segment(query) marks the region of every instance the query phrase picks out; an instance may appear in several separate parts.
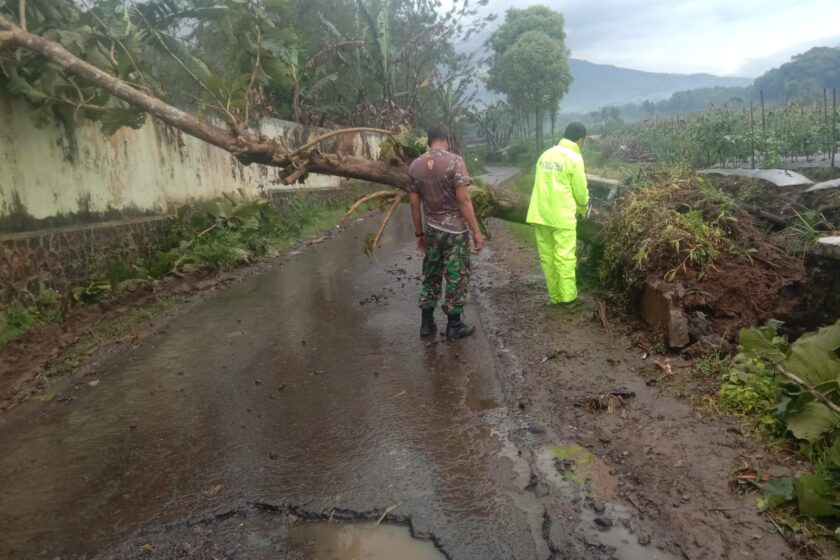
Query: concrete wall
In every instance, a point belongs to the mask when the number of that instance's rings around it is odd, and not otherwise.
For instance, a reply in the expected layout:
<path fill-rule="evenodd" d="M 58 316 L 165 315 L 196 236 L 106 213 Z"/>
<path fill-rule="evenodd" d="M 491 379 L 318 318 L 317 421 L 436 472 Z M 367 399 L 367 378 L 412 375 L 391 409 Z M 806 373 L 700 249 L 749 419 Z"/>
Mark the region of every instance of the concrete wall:
<path fill-rule="evenodd" d="M 25 102 L 0 92 L 0 234 L 168 213 L 187 201 L 217 196 L 223 192 L 241 188 L 253 195 L 286 188 L 279 183 L 276 169 L 258 165 L 242 166 L 229 154 L 151 119 L 139 130 L 124 128 L 111 137 L 103 136 L 97 123 L 81 120 L 66 125 L 56 120 L 36 128 Z M 294 147 L 325 131 L 278 120 L 267 120 L 261 124 L 262 132 L 271 137 L 281 136 Z M 357 135 L 341 138 L 326 148 L 348 155 L 378 157 L 380 137 L 374 135 Z M 333 177 L 313 175 L 304 183 L 291 188 L 323 189 L 336 188 L 340 181 Z"/>
<path fill-rule="evenodd" d="M 101 274 L 108 264 L 117 260 L 128 262 L 149 256 L 168 228 L 164 217 L 184 203 L 216 196 L 237 189 L 272 199 L 279 206 L 294 193 L 315 192 L 331 198 L 340 184 L 340 178 L 311 175 L 305 183 L 287 187 L 280 184 L 277 169 L 258 165 L 242 166 L 231 155 L 151 119 L 139 130 L 124 128 L 109 138 L 102 134 L 97 123 L 81 120 L 70 124 L 55 120 L 36 127 L 27 104 L 0 91 L 0 304 L 32 297 L 47 286 L 65 294 L 92 275 Z M 380 136 L 369 134 L 336 137 L 321 148 L 325 151 L 370 158 L 378 157 Z M 326 131 L 283 121 L 267 120 L 261 123 L 261 132 L 271 137 L 283 137 L 289 146 L 299 146 Z"/>

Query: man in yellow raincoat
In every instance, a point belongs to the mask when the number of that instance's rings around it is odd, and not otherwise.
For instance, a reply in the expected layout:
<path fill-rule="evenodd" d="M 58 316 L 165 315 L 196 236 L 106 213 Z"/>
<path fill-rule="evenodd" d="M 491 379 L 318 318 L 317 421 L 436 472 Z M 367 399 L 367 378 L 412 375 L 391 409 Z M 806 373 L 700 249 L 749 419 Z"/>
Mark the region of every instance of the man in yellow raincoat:
<path fill-rule="evenodd" d="M 545 151 L 537 161 L 535 182 L 526 221 L 535 227 L 537 246 L 551 304 L 574 305 L 578 303 L 576 283 L 576 217 L 587 213 L 589 198 L 583 160 L 580 149 L 586 136 L 586 129 L 581 123 L 571 123 L 565 130 L 564 137 L 559 144 Z"/>

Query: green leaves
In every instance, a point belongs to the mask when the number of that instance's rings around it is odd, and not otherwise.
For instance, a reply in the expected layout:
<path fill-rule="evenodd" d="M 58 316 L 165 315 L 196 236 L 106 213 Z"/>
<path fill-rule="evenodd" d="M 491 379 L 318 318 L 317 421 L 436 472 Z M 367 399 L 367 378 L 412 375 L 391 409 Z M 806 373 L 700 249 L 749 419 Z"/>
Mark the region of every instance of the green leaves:
<path fill-rule="evenodd" d="M 815 386 L 827 383 L 836 383 L 840 378 L 840 361 L 834 351 L 840 346 L 840 322 L 832 326 L 821 328 L 818 332 L 805 334 L 792 345 L 789 356 L 785 359 L 785 366 L 804 380 Z"/>
<path fill-rule="evenodd" d="M 826 474 L 813 474 L 811 475 L 802 475 L 793 481 L 800 513 L 812 517 L 837 516 L 840 512 L 836 487 Z"/>
<path fill-rule="evenodd" d="M 104 110 L 99 117 L 102 132 L 107 135 L 112 135 L 123 126 L 127 126 L 136 129 L 141 127 L 145 123 L 146 114 L 135 109 L 126 107 L 112 107 Z"/>
<path fill-rule="evenodd" d="M 246 196 L 241 190 L 236 193 L 226 193 L 222 196 L 199 203 L 198 208 L 214 220 L 216 227 L 223 229 L 255 229 L 259 223 L 258 219 L 268 203 L 261 199 L 253 199 Z"/>
<path fill-rule="evenodd" d="M 838 415 L 822 403 L 812 401 L 804 404 L 799 410 L 789 413 L 786 419 L 787 429 L 798 439 L 804 440 L 814 444 L 827 434 L 834 431 L 838 426 Z"/>
<path fill-rule="evenodd" d="M 393 138 L 388 138 L 380 143 L 380 159 L 384 161 L 406 162 L 414 159 L 426 151 L 427 144 L 426 138 L 405 126 L 401 124 L 399 133 Z"/>
<path fill-rule="evenodd" d="M 795 498 L 794 479 L 791 477 L 779 477 L 771 480 L 762 487 L 762 491 L 765 502 L 766 509 L 770 509 L 792 500 Z"/>
<path fill-rule="evenodd" d="M 725 378 L 744 376 L 748 379 L 775 370 L 776 384 L 784 389 L 775 405 L 767 404 L 767 411 L 771 411 L 789 433 L 800 442 L 800 452 L 812 460 L 819 469 L 816 473 L 772 480 L 763 487 L 764 501 L 767 508 L 772 508 L 796 498 L 800 514 L 813 517 L 840 516 L 840 489 L 837 478 L 840 468 L 840 415 L 830 407 L 829 403 L 839 403 L 840 363 L 836 350 L 840 347 L 840 321 L 834 324 L 804 335 L 791 344 L 777 333 L 779 323 L 771 323 L 764 327 L 742 330 L 740 334 L 741 351 L 735 359 L 736 368 L 726 374 L 721 393 L 730 383 Z"/>
<path fill-rule="evenodd" d="M 785 357 L 785 352 L 778 346 L 779 340 L 774 343 L 775 335 L 775 329 L 768 327 L 741 329 L 739 336 L 739 343 L 743 351 L 751 354 L 759 358 L 775 363 L 782 361 Z"/>

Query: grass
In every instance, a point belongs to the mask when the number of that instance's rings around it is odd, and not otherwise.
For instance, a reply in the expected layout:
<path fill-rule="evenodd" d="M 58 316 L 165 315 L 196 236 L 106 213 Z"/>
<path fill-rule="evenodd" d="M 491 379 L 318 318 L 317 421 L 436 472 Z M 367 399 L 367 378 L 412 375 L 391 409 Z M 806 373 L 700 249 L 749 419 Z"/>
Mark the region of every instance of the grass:
<path fill-rule="evenodd" d="M 181 273 L 196 268 L 216 270 L 234 268 L 263 257 L 276 255 L 286 251 L 294 242 L 337 225 L 344 215 L 346 200 L 324 200 L 314 193 L 306 193 L 290 200 L 282 216 L 266 205 L 261 207 L 258 223 L 238 224 L 229 219 L 203 235 L 198 235 L 213 224 L 213 217 L 194 207 L 173 219 L 174 226 L 171 237 L 163 244 L 152 258 L 144 262 L 111 262 L 102 275 L 89 278 L 84 285 L 74 288 L 71 301 L 77 306 L 95 303 L 118 293 L 130 283 L 143 282 L 163 277 L 174 272 Z M 30 303 L 24 304 L 18 303 L 0 309 L 0 349 L 39 325 L 62 322 L 63 318 L 62 310 L 68 307 L 57 292 L 48 289 Z M 53 375 L 72 369 L 81 357 L 107 332 L 101 331 L 81 340 L 64 363 L 56 365 L 48 374 Z M 350 191 L 360 195 L 370 191 L 369 185 L 359 184 Z M 126 318 L 130 321 L 143 320 L 143 311 Z M 104 324 L 96 329 L 118 328 L 118 325 Z M 148 312 L 157 313 L 157 309 L 154 305 Z"/>
<path fill-rule="evenodd" d="M 506 222 L 507 231 L 513 239 L 521 243 L 536 247 L 536 244 L 533 227 L 529 225 L 510 222 Z M 530 194 L 532 190 L 534 182 L 535 173 L 533 170 L 529 173 L 523 173 L 515 177 L 506 183 L 505 187 L 512 191 L 521 193 Z"/>
<path fill-rule="evenodd" d="M 56 363 L 43 373 L 43 377 L 48 378 L 68 373 L 79 366 L 82 358 L 104 343 L 112 342 L 132 331 L 139 326 L 169 311 L 185 301 L 181 298 L 165 297 L 156 300 L 149 306 L 135 310 L 123 316 L 96 325 L 92 332 L 75 343 L 64 355 L 60 361 Z"/>
<path fill-rule="evenodd" d="M 635 171 L 637 167 L 613 155 L 607 155 L 603 150 L 602 144 L 598 139 L 592 138 L 587 138 L 582 149 L 582 154 L 584 158 L 587 173 L 598 175 L 602 177 L 614 179 L 623 179 Z"/>
<path fill-rule="evenodd" d="M 9 342 L 15 340 L 36 326 L 42 323 L 38 314 L 37 309 L 28 306 L 14 305 L 0 313 L 0 349 Z"/>
<path fill-rule="evenodd" d="M 62 321 L 61 299 L 57 291 L 46 289 L 28 305 L 16 303 L 4 308 L 0 308 L 0 350 L 9 342 L 19 338 L 36 326 L 43 324 Z"/>

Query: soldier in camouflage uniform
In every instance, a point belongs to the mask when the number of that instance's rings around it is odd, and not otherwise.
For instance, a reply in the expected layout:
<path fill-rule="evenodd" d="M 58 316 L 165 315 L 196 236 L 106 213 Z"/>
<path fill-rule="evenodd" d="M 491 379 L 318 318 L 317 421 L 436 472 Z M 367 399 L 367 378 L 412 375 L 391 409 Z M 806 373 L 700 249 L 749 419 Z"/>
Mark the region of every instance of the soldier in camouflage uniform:
<path fill-rule="evenodd" d="M 470 267 L 470 229 L 473 234 L 474 253 L 483 248 L 483 240 L 474 211 L 468 189 L 470 181 L 463 158 L 450 152 L 449 130 L 444 126 L 436 126 L 428 131 L 429 151 L 412 162 L 410 169 L 411 184 L 408 190 L 418 248 L 424 255 L 422 269 L 423 281 L 419 302 L 422 313 L 421 336 L 432 336 L 437 330 L 434 320 L 434 310 L 441 296 L 443 279 L 447 280 L 442 308 L 448 318 L 446 336 L 449 341 L 465 337 L 475 333 L 475 327 L 466 325 L 461 318 L 469 287 Z"/>

